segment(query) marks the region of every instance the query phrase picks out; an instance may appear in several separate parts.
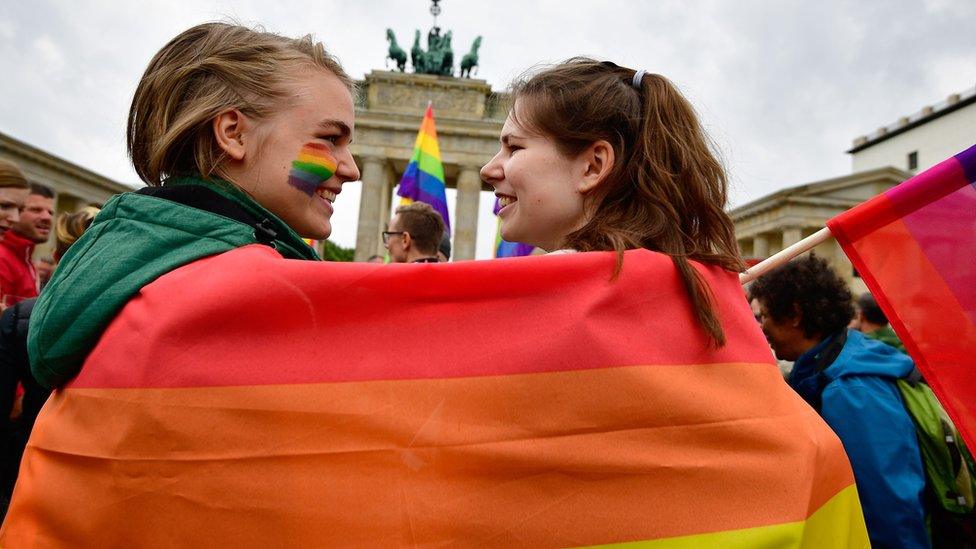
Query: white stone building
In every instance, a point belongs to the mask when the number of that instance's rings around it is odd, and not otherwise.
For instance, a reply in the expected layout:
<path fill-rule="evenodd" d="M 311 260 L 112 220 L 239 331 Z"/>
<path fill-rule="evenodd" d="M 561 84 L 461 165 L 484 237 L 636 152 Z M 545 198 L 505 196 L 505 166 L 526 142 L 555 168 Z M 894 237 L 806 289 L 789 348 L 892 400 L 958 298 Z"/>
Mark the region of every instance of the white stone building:
<path fill-rule="evenodd" d="M 100 205 L 116 194 L 133 190 L 130 186 L 113 180 L 26 143 L 4 133 L 0 133 L 0 158 L 12 162 L 17 165 L 29 181 L 46 185 L 55 191 L 55 214 L 74 212 L 87 205 Z M 50 255 L 54 247 L 53 234 L 47 242 L 38 246 L 34 257 Z"/>
<path fill-rule="evenodd" d="M 731 212 L 741 253 L 751 263 L 764 259 L 822 228 L 828 219 L 969 147 L 976 144 L 976 87 L 963 92 L 951 95 L 945 101 L 925 108 L 871 134 L 856 138 L 848 153 L 852 155 L 852 174 L 784 189 L 735 208 Z M 865 291 L 865 287 L 836 241 L 830 240 L 814 249 L 817 254 L 827 258 L 840 275 L 848 281 L 855 292 Z"/>
<path fill-rule="evenodd" d="M 852 156 L 852 172 L 856 173 L 872 169 L 891 166 L 915 173 L 922 171 L 975 144 L 976 140 L 976 86 L 960 93 L 951 94 L 944 102 L 925 107 L 918 112 L 901 118 L 892 125 L 882 127 L 871 134 L 857 137 L 848 153 Z"/>

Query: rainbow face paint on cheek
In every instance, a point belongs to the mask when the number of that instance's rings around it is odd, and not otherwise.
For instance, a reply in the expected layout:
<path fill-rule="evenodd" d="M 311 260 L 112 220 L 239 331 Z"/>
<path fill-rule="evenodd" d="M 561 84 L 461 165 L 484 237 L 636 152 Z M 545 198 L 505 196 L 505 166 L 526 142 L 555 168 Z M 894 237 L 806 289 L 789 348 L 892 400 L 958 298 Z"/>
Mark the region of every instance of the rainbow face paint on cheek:
<path fill-rule="evenodd" d="M 311 196 L 313 195 L 320 184 L 333 176 L 337 167 L 337 162 L 325 145 L 314 143 L 306 143 L 300 151 L 296 160 L 292 162 L 292 167 L 289 173 L 288 183 L 294 187 Z"/>

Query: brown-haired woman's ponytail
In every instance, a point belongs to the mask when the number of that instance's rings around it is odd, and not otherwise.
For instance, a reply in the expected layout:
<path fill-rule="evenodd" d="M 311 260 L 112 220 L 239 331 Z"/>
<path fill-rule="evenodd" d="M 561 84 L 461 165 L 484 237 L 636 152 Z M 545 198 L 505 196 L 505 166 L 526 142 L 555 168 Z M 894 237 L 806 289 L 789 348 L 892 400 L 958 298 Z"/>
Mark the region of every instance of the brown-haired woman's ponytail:
<path fill-rule="evenodd" d="M 706 331 L 715 346 L 723 346 L 726 341 L 725 335 L 720 321 L 715 313 L 714 301 L 711 290 L 698 272 L 683 256 L 671 256 L 672 260 L 678 271 L 684 286 L 692 303 L 696 319 L 701 327 Z"/>
<path fill-rule="evenodd" d="M 691 300 L 697 320 L 716 345 L 725 345 L 725 334 L 716 315 L 712 293 L 704 279 L 690 263 L 689 259 L 718 265 L 728 270 L 738 271 L 742 268 L 734 233 L 734 227 L 724 208 L 727 198 L 727 182 L 724 169 L 712 153 L 706 136 L 691 105 L 665 77 L 659 75 L 636 72 L 632 84 L 641 96 L 642 119 L 632 158 L 634 175 L 640 187 L 655 188 L 658 195 L 652 199 L 665 207 L 666 215 L 674 223 L 671 237 L 662 251 L 671 256 Z"/>

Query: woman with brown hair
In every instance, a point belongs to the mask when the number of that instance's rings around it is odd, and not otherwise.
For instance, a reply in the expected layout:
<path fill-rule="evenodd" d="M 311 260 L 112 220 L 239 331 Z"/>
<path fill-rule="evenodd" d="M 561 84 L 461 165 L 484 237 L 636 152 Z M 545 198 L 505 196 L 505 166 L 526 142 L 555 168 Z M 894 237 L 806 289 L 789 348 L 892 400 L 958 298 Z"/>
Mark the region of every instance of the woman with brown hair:
<path fill-rule="evenodd" d="M 707 286 L 689 261 L 696 261 L 736 272 L 742 269 L 731 220 L 725 212 L 727 179 L 690 104 L 665 77 L 584 58 L 575 58 L 513 84 L 513 107 L 502 131 L 500 152 L 481 169 L 482 178 L 494 187 L 502 207 L 498 214 L 504 240 L 534 245 L 545 250 L 616 251 L 620 273 L 624 250 L 642 248 L 667 254 L 673 260 L 694 307 L 695 316 L 714 344 L 721 345 L 726 341 Z"/>
<path fill-rule="evenodd" d="M 0 241 L 20 218 L 30 191 L 30 184 L 16 164 L 0 158 Z M 8 299 L 8 292 L 12 298 L 21 292 L 12 292 L 10 287 L 5 287 L 5 277 L 0 277 L 0 312 L 18 300 L 16 299 Z"/>
<path fill-rule="evenodd" d="M 688 368 L 669 367 L 666 375 L 644 384 L 635 379 L 627 390 L 639 394 L 650 423 L 667 434 L 642 446 L 640 455 L 649 457 L 683 441 L 687 432 L 712 432 L 697 447 L 651 465 L 652 471 L 682 471 L 683 481 L 655 485 L 654 496 L 676 502 L 686 497 L 697 502 L 720 493 L 731 499 L 719 512 L 702 513 L 696 504 L 676 504 L 648 520 L 666 522 L 690 515 L 689 531 L 713 518 L 730 519 L 738 510 L 755 516 L 750 525 L 770 524 L 770 514 L 788 511 L 792 520 L 810 524 L 843 504 L 842 521 L 830 519 L 835 530 L 821 539 L 808 527 L 801 536 L 688 541 L 690 546 L 866 547 L 867 540 L 847 458 L 836 437 L 783 382 L 745 301 L 737 276 L 742 267 L 731 219 L 726 213 L 727 178 L 691 105 L 665 77 L 584 58 L 574 58 L 516 82 L 512 88 L 512 107 L 500 135 L 501 149 L 480 173 L 494 188 L 500 204 L 500 234 L 506 241 L 527 243 L 553 253 L 592 252 L 541 260 L 537 270 L 559 262 L 563 270 L 588 264 L 615 251 L 615 267 L 607 288 L 626 286 L 628 320 L 593 338 L 593 328 L 576 328 L 569 359 L 575 368 L 585 368 L 584 351 L 607 346 L 625 350 L 652 343 L 664 350 L 662 355 Z M 683 388 L 677 385 L 681 376 L 708 362 L 715 366 Z M 807 498 L 825 487 L 824 478 L 846 478 L 847 487 L 823 489 L 816 504 Z M 734 458 L 762 455 L 751 474 L 733 463 Z M 750 418 L 728 419 L 729 410 L 743 411 L 760 402 Z M 750 490 L 781 495 L 777 502 L 745 494 Z M 698 492 L 694 479 L 699 473 L 713 490 Z M 567 345 L 551 335 L 537 340 L 543 346 Z M 701 459 L 715 450 L 726 452 L 727 460 Z M 786 445 L 755 434 L 781 433 Z M 696 359 L 677 359 L 684 352 L 696 352 Z M 735 451 L 733 440 L 750 441 Z M 512 291 L 524 291 L 511 277 Z M 611 339 L 623 331 L 627 339 Z M 521 258 L 510 263 L 540 260 Z"/>
<path fill-rule="evenodd" d="M 0 239 L 7 232 L 18 219 L 27 197 L 29 193 L 30 185 L 18 167 L 11 162 L 0 159 Z"/>

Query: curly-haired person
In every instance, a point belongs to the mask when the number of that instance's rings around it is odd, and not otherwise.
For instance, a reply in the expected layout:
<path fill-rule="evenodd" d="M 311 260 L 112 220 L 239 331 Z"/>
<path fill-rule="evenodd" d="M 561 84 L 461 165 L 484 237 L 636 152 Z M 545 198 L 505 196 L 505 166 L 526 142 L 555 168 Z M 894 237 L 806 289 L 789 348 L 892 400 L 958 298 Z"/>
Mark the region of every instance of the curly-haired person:
<path fill-rule="evenodd" d="M 925 477 L 914 426 L 894 381 L 907 375 L 914 369 L 913 360 L 893 348 L 847 327 L 854 313 L 851 294 L 846 285 L 822 258 L 811 255 L 784 265 L 758 279 L 751 288 L 751 297 L 759 301 L 761 326 L 778 358 L 795 361 L 787 381 L 801 397 L 817 410 L 841 440 L 849 456 L 872 545 L 879 547 L 930 547 L 923 500 Z"/>

